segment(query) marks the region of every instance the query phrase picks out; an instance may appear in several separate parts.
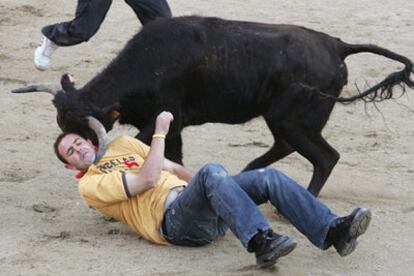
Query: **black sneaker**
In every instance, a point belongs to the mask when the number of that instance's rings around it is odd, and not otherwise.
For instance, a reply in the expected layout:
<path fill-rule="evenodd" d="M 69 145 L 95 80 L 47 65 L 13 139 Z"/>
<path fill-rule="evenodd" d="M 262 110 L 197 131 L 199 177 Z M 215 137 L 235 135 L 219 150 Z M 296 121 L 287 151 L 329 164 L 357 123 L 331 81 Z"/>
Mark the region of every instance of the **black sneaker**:
<path fill-rule="evenodd" d="M 263 231 L 259 230 L 259 233 L 254 236 L 252 240 L 253 244 L 253 249 L 255 253 L 256 259 L 256 264 L 258 268 L 266 268 L 272 266 L 277 262 L 278 258 L 282 257 L 288 254 L 296 247 L 297 243 L 292 237 L 283 235 L 279 235 L 275 233 L 271 230 Z"/>
<path fill-rule="evenodd" d="M 348 216 L 337 219 L 331 227 L 328 233 L 328 240 L 335 248 L 339 255 L 343 257 L 348 255 L 352 253 L 355 249 L 358 243 L 357 238 L 366 232 L 372 217 L 370 210 L 363 208 L 357 208 Z"/>

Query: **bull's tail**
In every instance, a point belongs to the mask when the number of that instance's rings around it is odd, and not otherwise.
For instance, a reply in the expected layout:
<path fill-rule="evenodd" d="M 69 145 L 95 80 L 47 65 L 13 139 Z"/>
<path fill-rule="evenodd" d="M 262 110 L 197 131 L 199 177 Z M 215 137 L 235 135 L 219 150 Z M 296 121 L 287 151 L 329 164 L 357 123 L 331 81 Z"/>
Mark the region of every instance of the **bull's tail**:
<path fill-rule="evenodd" d="M 356 44 L 352 45 L 344 43 L 342 50 L 342 58 L 344 59 L 350 55 L 365 52 L 371 53 L 383 56 L 402 63 L 406 66 L 403 70 L 392 73 L 379 83 L 356 95 L 348 98 L 342 97 L 335 97 L 321 92 L 322 95 L 339 102 L 345 103 L 349 103 L 359 99 L 370 102 L 375 101 L 381 101 L 387 99 L 393 98 L 393 88 L 396 86 L 400 86 L 404 94 L 406 90 L 406 86 L 413 89 L 414 87 L 414 81 L 410 77 L 413 72 L 413 63 L 410 59 L 386 49 L 375 45 L 367 44 Z"/>

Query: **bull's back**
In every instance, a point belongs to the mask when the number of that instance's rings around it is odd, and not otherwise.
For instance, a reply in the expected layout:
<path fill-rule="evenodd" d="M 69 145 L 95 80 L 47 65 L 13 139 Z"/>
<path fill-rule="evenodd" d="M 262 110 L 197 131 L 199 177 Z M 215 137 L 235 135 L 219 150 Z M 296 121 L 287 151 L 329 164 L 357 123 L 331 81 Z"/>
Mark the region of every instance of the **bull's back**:
<path fill-rule="evenodd" d="M 120 56 L 124 60 L 130 60 L 128 74 L 135 80 L 133 90 L 142 92 L 153 91 L 160 100 L 159 105 L 166 106 L 173 104 L 187 114 L 188 124 L 197 124 L 208 122 L 241 123 L 264 113 L 275 98 L 293 82 L 298 81 L 312 85 L 316 84 L 326 86 L 333 82 L 338 82 L 336 73 L 342 62 L 335 50 L 336 40 L 326 35 L 296 26 L 288 25 L 275 25 L 247 22 L 229 21 L 216 18 L 183 17 L 158 20 L 145 26 L 141 32 L 132 40 Z M 178 103 L 171 99 L 177 99 Z"/>
<path fill-rule="evenodd" d="M 240 123 L 265 113 L 273 101 L 294 82 L 301 82 L 306 84 L 327 87 L 335 83 L 343 83 L 343 75 L 337 72 L 345 68 L 340 66 L 343 62 L 336 50 L 338 41 L 330 36 L 300 27 L 288 25 L 273 25 L 247 22 L 229 21 L 213 18 L 206 18 L 199 22 L 199 37 L 205 38 L 202 44 L 203 56 L 180 83 L 186 84 L 184 106 L 194 117 L 198 116 L 197 120 L 202 123 L 204 118 L 213 121 L 231 123 Z"/>

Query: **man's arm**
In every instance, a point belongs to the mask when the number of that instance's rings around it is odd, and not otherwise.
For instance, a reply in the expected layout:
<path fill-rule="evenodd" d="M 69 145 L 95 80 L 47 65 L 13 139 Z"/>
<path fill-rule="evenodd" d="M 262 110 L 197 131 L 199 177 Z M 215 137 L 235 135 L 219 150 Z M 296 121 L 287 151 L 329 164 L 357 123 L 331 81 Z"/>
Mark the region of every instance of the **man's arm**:
<path fill-rule="evenodd" d="M 164 159 L 163 170 L 164 170 L 168 171 L 173 174 L 175 175 L 182 180 L 189 182 L 194 175 L 193 173 L 186 168 L 179 164 L 169 160 L 166 158 Z"/>
<path fill-rule="evenodd" d="M 155 133 L 158 137 L 153 138 L 151 143 L 150 150 L 146 159 L 139 173 L 126 173 L 124 181 L 127 188 L 131 197 L 150 189 L 155 186 L 158 180 L 165 161 L 164 162 L 165 139 L 161 138 L 168 133 L 170 124 L 172 122 L 173 118 L 172 114 L 164 111 L 157 116 L 155 129 Z"/>

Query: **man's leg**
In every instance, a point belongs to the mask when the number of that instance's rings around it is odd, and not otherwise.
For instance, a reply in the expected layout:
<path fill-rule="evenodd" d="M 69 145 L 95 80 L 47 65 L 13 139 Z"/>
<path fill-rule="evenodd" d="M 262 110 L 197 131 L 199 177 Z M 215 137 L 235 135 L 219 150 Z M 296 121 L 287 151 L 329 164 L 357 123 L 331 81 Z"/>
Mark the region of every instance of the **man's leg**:
<path fill-rule="evenodd" d="M 158 17 L 170 17 L 172 16 L 170 8 L 166 0 L 124 0 L 133 10 L 143 26 L 150 21 L 155 19 Z"/>
<path fill-rule="evenodd" d="M 246 248 L 250 240 L 257 232 L 258 228 L 264 231 L 270 228 L 270 226 L 256 205 L 220 165 L 210 164 L 205 166 L 194 176 L 189 184 L 175 201 L 172 203 L 167 212 L 171 223 L 179 234 L 186 233 L 181 237 L 175 237 L 179 239 L 197 239 L 196 235 L 192 238 L 192 234 L 205 234 L 204 238 L 209 240 L 210 242 L 219 235 L 218 226 L 219 218 L 221 218 L 225 226 L 229 227 L 232 231 Z M 200 227 L 209 227 L 217 229 L 211 229 L 211 233 L 196 232 Z M 182 225 L 177 225 L 178 222 L 182 222 Z"/>
<path fill-rule="evenodd" d="M 43 35 L 59 46 L 72 46 L 88 40 L 96 33 L 104 19 L 110 7 L 112 0 L 96 0 L 92 1 L 78 0 L 75 16 L 73 20 L 46 26 L 42 28 Z"/>
<path fill-rule="evenodd" d="M 36 49 L 34 55 L 34 63 L 36 68 L 41 71 L 45 70 L 49 67 L 53 53 L 60 46 L 68 46 L 75 45 L 88 40 L 96 33 L 105 17 L 113 0 L 96 0 L 92 1 L 78 0 L 75 17 L 72 21 L 64 22 L 46 26 L 42 28 L 43 35 L 40 44 Z"/>
<path fill-rule="evenodd" d="M 335 236 L 343 235 L 337 241 L 342 240 L 338 246 L 343 247 L 342 249 L 337 247 L 333 240 L 329 242 L 328 234 L 332 227 L 344 220 L 331 212 L 329 208 L 300 185 L 282 173 L 272 168 L 266 168 L 245 172 L 234 176 L 234 179 L 240 186 L 251 198 L 258 205 L 270 201 L 285 218 L 286 218 L 316 246 L 322 249 L 327 249 L 333 242 L 339 254 L 344 255 L 351 253 L 354 248 L 348 248 L 356 245 L 354 241 L 359 235 L 363 234 L 368 226 L 371 215 L 367 209 L 359 208 L 352 214 L 346 218 L 346 222 L 354 227 L 361 226 L 359 230 L 345 229 L 341 229 L 342 233 Z"/>
<path fill-rule="evenodd" d="M 296 245 L 292 238 L 275 234 L 271 236 L 262 233 L 269 233 L 270 226 L 256 205 L 225 170 L 222 166 L 211 164 L 202 168 L 193 178 L 189 184 L 180 195 L 170 206 L 165 214 L 164 219 L 165 236 L 169 242 L 179 245 L 191 245 L 195 246 L 207 244 L 224 232 L 227 225 L 245 247 L 249 249 L 249 242 L 258 235 L 257 244 L 250 251 L 256 251 L 257 264 L 261 267 L 273 265 L 278 258 L 289 253 Z"/>

